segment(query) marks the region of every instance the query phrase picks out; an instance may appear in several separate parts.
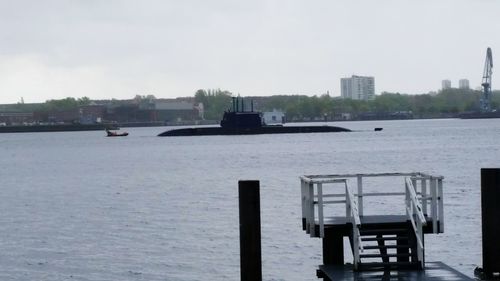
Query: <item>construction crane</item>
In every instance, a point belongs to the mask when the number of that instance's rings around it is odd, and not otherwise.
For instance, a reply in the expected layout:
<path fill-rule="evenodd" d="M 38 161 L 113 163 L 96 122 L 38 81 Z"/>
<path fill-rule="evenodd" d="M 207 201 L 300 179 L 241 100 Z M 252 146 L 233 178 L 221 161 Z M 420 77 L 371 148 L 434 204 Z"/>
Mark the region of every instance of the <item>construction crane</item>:
<path fill-rule="evenodd" d="M 493 68 L 492 53 L 491 48 L 487 48 L 486 58 L 485 62 L 483 75 L 482 80 L 483 93 L 480 102 L 480 107 L 482 112 L 490 112 L 491 110 L 490 99 L 491 101 L 491 90 L 492 68 Z"/>

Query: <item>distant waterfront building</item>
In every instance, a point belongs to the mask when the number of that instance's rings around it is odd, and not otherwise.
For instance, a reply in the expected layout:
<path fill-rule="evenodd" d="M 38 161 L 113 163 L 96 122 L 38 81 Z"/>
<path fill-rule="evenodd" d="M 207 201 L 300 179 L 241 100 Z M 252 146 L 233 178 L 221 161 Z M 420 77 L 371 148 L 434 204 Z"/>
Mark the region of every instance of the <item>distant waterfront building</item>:
<path fill-rule="evenodd" d="M 283 111 L 275 109 L 272 110 L 274 111 L 268 112 L 263 112 L 262 114 L 262 118 L 265 124 L 269 125 L 276 124 L 281 124 L 285 123 L 285 115 Z"/>
<path fill-rule="evenodd" d="M 185 101 L 162 101 L 158 100 L 154 102 L 154 110 L 149 111 L 149 120 L 158 121 L 173 121 L 190 120 L 194 120 L 200 117 L 199 108 L 200 107 L 196 107 L 194 103 Z"/>
<path fill-rule="evenodd" d="M 357 100 L 372 100 L 375 98 L 375 94 L 374 77 L 362 76 L 358 76 L 354 75 L 349 78 L 341 78 L 341 94 L 342 98 L 352 99 Z"/>
<path fill-rule="evenodd" d="M 467 79 L 460 79 L 459 82 L 459 88 L 462 89 L 470 89 L 469 82 L 469 80 Z"/>
<path fill-rule="evenodd" d="M 0 111 L 0 126 L 13 125 L 19 125 L 25 123 L 29 123 L 33 122 L 33 113 L 31 112 L 4 112 Z"/>
<path fill-rule="evenodd" d="M 449 89 L 451 88 L 451 81 L 447 79 L 446 80 L 442 80 L 442 90 Z"/>

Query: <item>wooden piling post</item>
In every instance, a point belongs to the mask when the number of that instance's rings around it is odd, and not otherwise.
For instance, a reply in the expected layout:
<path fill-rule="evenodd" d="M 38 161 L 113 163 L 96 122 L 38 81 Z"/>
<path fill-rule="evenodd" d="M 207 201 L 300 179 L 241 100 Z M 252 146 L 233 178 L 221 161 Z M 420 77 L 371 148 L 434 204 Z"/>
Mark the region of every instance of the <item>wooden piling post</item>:
<path fill-rule="evenodd" d="M 326 265 L 344 265 L 344 252 L 343 237 L 343 233 L 338 230 L 329 228 L 325 230 L 325 235 L 322 242 L 323 250 L 323 263 Z"/>
<path fill-rule="evenodd" d="M 481 199 L 482 221 L 482 234 L 483 270 L 486 277 L 490 277 L 494 274 L 500 273 L 500 241 L 498 238 L 500 234 L 500 168 L 483 168 L 481 171 Z"/>
<path fill-rule="evenodd" d="M 262 281 L 261 251 L 261 234 L 260 211 L 260 182 L 255 180 L 250 180 L 248 181 L 239 181 L 239 211 L 240 233 L 240 259 L 241 281 Z"/>

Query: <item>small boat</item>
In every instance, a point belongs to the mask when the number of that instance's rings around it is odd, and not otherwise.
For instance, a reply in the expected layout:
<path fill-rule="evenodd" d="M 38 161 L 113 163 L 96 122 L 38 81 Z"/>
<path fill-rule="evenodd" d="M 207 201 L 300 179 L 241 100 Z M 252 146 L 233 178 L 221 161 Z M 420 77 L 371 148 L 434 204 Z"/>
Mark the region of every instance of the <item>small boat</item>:
<path fill-rule="evenodd" d="M 118 133 L 120 132 L 111 131 L 107 129 L 106 128 L 107 136 L 108 137 L 115 137 L 124 136 L 128 136 L 128 132 L 124 132 Z"/>

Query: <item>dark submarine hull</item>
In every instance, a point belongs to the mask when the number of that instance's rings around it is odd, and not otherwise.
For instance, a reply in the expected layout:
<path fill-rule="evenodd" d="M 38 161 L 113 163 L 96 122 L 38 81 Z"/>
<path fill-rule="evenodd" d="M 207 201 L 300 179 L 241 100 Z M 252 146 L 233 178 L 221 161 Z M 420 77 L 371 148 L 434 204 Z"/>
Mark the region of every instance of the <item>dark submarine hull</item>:
<path fill-rule="evenodd" d="M 304 133 L 316 133 L 339 132 L 348 132 L 352 131 L 346 128 L 331 126 L 263 126 L 261 127 L 235 128 L 211 127 L 189 128 L 169 130 L 157 135 L 160 136 L 198 136 L 221 135 L 242 135 L 265 134 L 281 134 Z"/>

